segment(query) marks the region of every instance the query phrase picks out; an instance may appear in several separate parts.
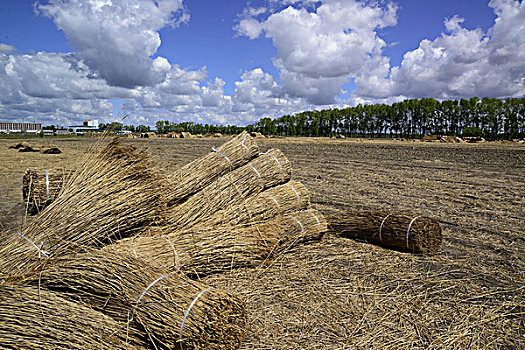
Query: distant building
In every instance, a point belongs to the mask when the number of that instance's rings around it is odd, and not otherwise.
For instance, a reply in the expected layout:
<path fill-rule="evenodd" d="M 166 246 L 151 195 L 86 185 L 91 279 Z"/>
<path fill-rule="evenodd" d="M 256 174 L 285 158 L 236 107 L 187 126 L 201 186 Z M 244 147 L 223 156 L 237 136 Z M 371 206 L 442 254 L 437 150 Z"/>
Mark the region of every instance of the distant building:
<path fill-rule="evenodd" d="M 5 122 L 0 122 L 0 132 L 7 133 L 12 133 L 10 132 L 19 133 L 23 132 L 28 133 L 39 133 L 42 129 L 42 124 L 40 123 L 27 123 Z"/>
<path fill-rule="evenodd" d="M 89 131 L 96 131 L 99 129 L 98 126 L 98 120 L 85 120 L 82 125 L 75 125 L 69 126 L 70 130 L 75 133 Z"/>
<path fill-rule="evenodd" d="M 59 128 L 61 129 L 58 129 L 54 132 L 58 135 L 64 135 L 72 133 L 68 130 L 70 129 Z"/>

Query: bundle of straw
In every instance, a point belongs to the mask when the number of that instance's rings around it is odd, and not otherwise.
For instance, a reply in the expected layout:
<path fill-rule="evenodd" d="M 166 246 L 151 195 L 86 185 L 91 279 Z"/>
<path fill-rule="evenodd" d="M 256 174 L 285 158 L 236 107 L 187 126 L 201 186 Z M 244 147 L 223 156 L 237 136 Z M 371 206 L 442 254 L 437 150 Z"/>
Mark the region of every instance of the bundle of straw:
<path fill-rule="evenodd" d="M 148 345 L 131 332 L 127 331 L 126 323 L 119 323 L 109 317 L 86 306 L 59 297 L 57 293 L 34 287 L 27 287 L 2 285 L 0 289 L 0 349 L 21 349 L 44 350 L 64 349 L 93 350 L 105 349 L 110 350 L 117 349 L 121 350 L 146 349 Z"/>
<path fill-rule="evenodd" d="M 219 289 L 209 288 L 201 283 L 189 280 L 186 276 L 179 273 L 170 274 L 166 269 L 155 267 L 131 255 L 116 254 L 108 251 L 99 250 L 88 253 L 52 260 L 38 273 L 14 282 L 38 285 L 50 290 L 60 291 L 69 297 L 80 301 L 120 322 L 129 321 L 131 326 L 144 332 L 154 348 L 171 349 L 175 348 L 194 349 L 237 349 L 243 337 L 246 320 L 246 315 L 243 303 L 235 296 Z"/>
<path fill-rule="evenodd" d="M 112 245 L 106 246 L 104 250 L 125 254 L 131 254 L 150 263 L 167 268 L 171 271 L 180 271 L 188 275 L 201 277 L 209 274 L 225 272 L 237 267 L 251 267 L 259 265 L 271 257 L 273 252 L 282 252 L 298 244 L 318 240 L 327 231 L 327 223 L 322 214 L 315 210 L 311 209 L 276 217 L 268 221 L 252 225 L 228 226 L 199 226 L 178 232 L 163 231 L 161 227 L 155 227 L 151 237 L 139 237 L 122 240 Z"/>
<path fill-rule="evenodd" d="M 236 225 L 261 222 L 283 214 L 308 208 L 310 201 L 310 195 L 308 189 L 300 182 L 292 180 L 288 182 L 266 190 L 254 196 L 248 197 L 241 205 L 241 207 L 228 207 L 215 213 L 204 219 L 201 225 L 208 226 L 216 226 L 228 224 L 233 226 Z"/>
<path fill-rule="evenodd" d="M 55 168 L 57 169 L 27 170 L 23 177 L 23 199 L 27 209 L 27 213 L 34 215 L 40 212 L 58 196 L 62 188 L 63 184 L 71 175 L 73 171 L 68 169 Z"/>
<path fill-rule="evenodd" d="M 172 205 L 182 201 L 187 197 L 200 190 L 220 176 L 245 164 L 258 155 L 259 149 L 251 137 L 245 131 L 229 141 L 220 146 L 212 152 L 186 165 L 172 175 L 168 177 L 169 182 L 175 185 L 167 193 L 167 202 Z"/>
<path fill-rule="evenodd" d="M 0 271 L 5 274 L 22 273 L 30 266 L 36 266 L 41 259 L 82 251 L 91 246 L 104 246 L 113 240 L 130 236 L 155 220 L 162 208 L 161 196 L 163 182 L 142 153 L 137 152 L 134 148 L 121 146 L 116 142 L 112 142 L 101 151 L 85 160 L 83 166 L 75 172 L 64 186 L 61 195 L 52 203 L 21 232 L 13 232 L 0 246 Z"/>
<path fill-rule="evenodd" d="M 286 220 L 286 225 L 290 228 L 279 238 L 279 242 L 276 251 L 280 253 L 283 253 L 296 246 L 313 242 L 320 240 L 327 231 L 328 229 L 328 224 L 323 214 L 314 209 L 310 208 L 311 209 L 290 213 L 283 216 L 284 220 Z"/>
<path fill-rule="evenodd" d="M 242 211 L 242 204 L 247 197 L 254 195 L 274 186 L 288 181 L 291 176 L 291 169 L 289 161 L 279 149 L 272 149 L 265 153 L 262 153 L 249 163 L 219 178 L 194 195 L 190 197 L 184 202 L 168 209 L 165 213 L 165 219 L 174 231 L 194 226 L 204 221 L 210 216 L 218 211 L 230 207 Z"/>
<path fill-rule="evenodd" d="M 342 236 L 360 239 L 389 248 L 401 251 L 430 255 L 435 254 L 439 252 L 442 240 L 442 231 L 438 221 L 434 218 L 412 214 L 392 213 L 381 211 L 348 211 L 328 217 L 329 226 L 332 231 Z"/>
<path fill-rule="evenodd" d="M 232 227 L 228 226 L 214 227 L 195 227 L 191 229 L 173 233 L 165 230 L 161 227 L 155 227 L 155 236 L 148 237 L 146 236 L 122 240 L 112 245 L 107 246 L 103 249 L 113 251 L 123 254 L 133 254 L 149 263 L 168 268 L 171 271 L 179 271 L 187 275 L 202 277 L 206 275 L 228 271 L 233 268 L 254 266 L 264 261 L 272 252 L 278 240 L 279 233 L 287 228 L 275 219 L 267 223 L 251 226 Z"/>

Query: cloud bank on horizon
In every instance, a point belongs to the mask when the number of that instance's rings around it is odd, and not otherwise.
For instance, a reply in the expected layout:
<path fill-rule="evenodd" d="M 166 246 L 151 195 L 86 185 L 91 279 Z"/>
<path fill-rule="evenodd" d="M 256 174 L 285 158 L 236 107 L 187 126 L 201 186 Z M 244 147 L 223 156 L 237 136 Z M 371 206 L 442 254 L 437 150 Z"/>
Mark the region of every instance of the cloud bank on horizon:
<path fill-rule="evenodd" d="M 159 31 L 184 25 L 191 26 L 191 13 L 182 0 L 52 0 L 35 4 L 36 15 L 50 18 L 67 39 L 73 51 L 68 53 L 42 52 L 31 54 L 17 54 L 15 46 L 0 42 L 0 120 L 21 120 L 27 118 L 37 118 L 47 124 L 65 125 L 87 118 L 112 121 L 113 101 L 120 100 L 122 112 L 129 115 L 127 123 L 152 125 L 159 119 L 163 120 L 245 125 L 264 117 L 276 117 L 313 108 L 353 106 L 358 103 L 393 102 L 409 97 L 432 97 L 441 99 L 483 96 L 502 98 L 525 96 L 525 8 L 522 2 L 514 0 L 491 0 L 488 4 L 496 16 L 495 24 L 487 31 L 465 28 L 461 17 L 455 16 L 445 19 L 440 37 L 422 40 L 416 49 L 405 53 L 399 66 L 392 66 L 389 58 L 384 52 L 388 44 L 379 35 L 381 29 L 396 26 L 401 9 L 394 1 L 322 0 L 267 0 L 258 6 L 248 4 L 232 25 L 235 35 L 253 40 L 270 40 L 276 50 L 272 62 L 278 74 L 278 78 L 260 68 L 243 71 L 231 94 L 225 93 L 225 81 L 219 77 L 210 77 L 205 66 L 195 69 L 185 68 L 156 54 L 162 44 Z M 352 82 L 357 87 L 348 94 L 344 94 L 343 87 Z"/>

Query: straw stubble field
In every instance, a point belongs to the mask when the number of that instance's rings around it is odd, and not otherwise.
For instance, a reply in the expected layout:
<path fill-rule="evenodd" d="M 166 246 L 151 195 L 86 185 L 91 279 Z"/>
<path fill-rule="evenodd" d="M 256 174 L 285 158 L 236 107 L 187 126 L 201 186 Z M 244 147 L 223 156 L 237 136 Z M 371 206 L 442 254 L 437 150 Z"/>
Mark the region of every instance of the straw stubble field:
<path fill-rule="evenodd" d="M 303 182 L 310 191 L 313 206 L 327 215 L 346 209 L 401 211 L 436 217 L 442 225 L 444 240 L 441 254 L 430 257 L 415 256 L 328 234 L 318 243 L 298 246 L 280 255 L 273 262 L 254 268 L 241 268 L 203 278 L 203 283 L 231 290 L 245 300 L 248 308 L 248 330 L 242 349 L 364 349 L 368 348 L 429 349 L 523 348 L 525 344 L 525 179 L 525 147 L 518 145 L 429 144 L 416 142 L 338 140 L 319 139 L 256 139 L 261 149 L 278 148 L 288 157 L 293 168 L 293 179 Z M 41 139 L 30 142 L 35 146 L 59 146 L 63 154 L 20 153 L 8 147 L 14 140 L 0 140 L 0 221 L 7 229 L 15 229 L 26 221 L 22 199 L 22 177 L 27 168 L 71 168 L 95 140 L 87 139 L 59 140 Z M 211 147 L 223 143 L 226 139 L 131 139 L 124 142 L 144 147 L 168 172 L 208 153 Z"/>

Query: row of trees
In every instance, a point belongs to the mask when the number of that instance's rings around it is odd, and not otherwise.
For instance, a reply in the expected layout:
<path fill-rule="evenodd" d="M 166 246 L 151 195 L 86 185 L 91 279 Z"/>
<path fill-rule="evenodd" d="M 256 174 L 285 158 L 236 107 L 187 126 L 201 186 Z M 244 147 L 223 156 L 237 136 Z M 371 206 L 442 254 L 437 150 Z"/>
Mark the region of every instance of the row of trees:
<path fill-rule="evenodd" d="M 100 130 L 104 130 L 108 129 L 110 130 L 119 131 L 124 130 L 134 132 L 150 132 L 152 127 L 144 125 L 139 125 L 135 127 L 134 125 L 124 125 L 123 123 L 115 122 L 114 122 L 106 124 L 102 123 L 99 124 L 99 128 Z"/>
<path fill-rule="evenodd" d="M 430 134 L 474 136 L 483 136 L 488 139 L 511 139 L 525 136 L 525 98 L 512 98 L 504 100 L 492 98 L 485 98 L 481 99 L 474 97 L 469 99 L 439 101 L 433 98 L 409 99 L 390 105 L 383 104 L 363 105 L 342 109 L 331 109 L 315 111 L 307 111 L 294 115 L 286 115 L 276 119 L 265 118 L 246 128 L 266 134 L 271 134 L 287 136 L 333 136 L 337 134 L 348 136 L 389 137 L 400 137 L 415 138 Z"/>
<path fill-rule="evenodd" d="M 205 134 L 214 133 L 233 134 L 242 132 L 243 130 L 260 132 L 267 135 L 296 136 L 333 136 L 339 134 L 347 136 L 384 137 L 396 137 L 415 138 L 430 134 L 445 135 L 482 136 L 490 140 L 521 138 L 525 137 L 525 98 L 510 98 L 505 100 L 473 97 L 469 99 L 439 101 L 433 98 L 409 99 L 390 105 L 384 104 L 362 105 L 341 109 L 328 109 L 302 112 L 294 115 L 285 115 L 275 119 L 263 118 L 254 124 L 245 127 L 202 124 L 191 122 L 177 123 L 165 120 L 156 122 L 156 131 L 162 133 L 187 131 L 193 134 Z M 149 132 L 151 127 L 143 125 L 136 126 L 114 122 L 109 124 L 100 124 L 99 129 L 126 130 L 133 132 Z"/>
<path fill-rule="evenodd" d="M 206 134 L 215 133 L 232 134 L 236 134 L 241 132 L 246 129 L 244 127 L 228 125 L 227 126 L 217 125 L 212 125 L 206 124 L 204 125 L 192 122 L 184 122 L 178 123 L 172 122 L 165 120 L 167 121 L 156 121 L 156 127 L 157 131 L 161 133 L 176 132 L 189 132 L 193 134 Z"/>

